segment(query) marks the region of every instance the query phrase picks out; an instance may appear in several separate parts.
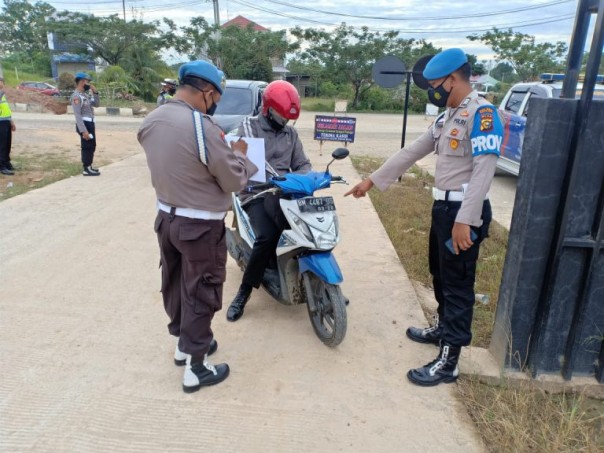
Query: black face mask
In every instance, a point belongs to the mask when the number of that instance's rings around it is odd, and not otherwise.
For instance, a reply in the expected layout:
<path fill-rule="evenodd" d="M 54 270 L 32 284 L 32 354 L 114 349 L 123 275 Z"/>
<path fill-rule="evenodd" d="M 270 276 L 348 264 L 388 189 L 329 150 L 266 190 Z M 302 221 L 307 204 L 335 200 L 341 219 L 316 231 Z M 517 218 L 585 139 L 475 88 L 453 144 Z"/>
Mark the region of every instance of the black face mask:
<path fill-rule="evenodd" d="M 212 103 L 213 103 L 211 107 L 207 108 L 207 101 L 204 95 L 204 101 L 206 104 L 206 114 L 210 116 L 213 116 L 216 110 L 218 105 L 212 99 Z M 207 93 L 210 91 L 207 91 L 203 90 L 196 86 L 192 84 L 189 84 L 189 86 L 193 87 L 193 88 L 202 93 Z"/>
<path fill-rule="evenodd" d="M 85 84 L 84 86 L 84 90 L 87 91 L 91 89 L 89 88 L 91 88 L 89 84 Z"/>
<path fill-rule="evenodd" d="M 213 102 L 213 104 L 208 110 L 207 108 L 206 114 L 210 116 L 213 116 L 217 108 L 218 104 Z"/>
<path fill-rule="evenodd" d="M 449 97 L 451 92 L 446 91 L 443 86 L 448 78 L 448 75 L 443 82 L 436 88 L 430 87 L 428 90 L 428 97 L 431 103 L 439 107 L 446 107 L 447 103 Z"/>
<path fill-rule="evenodd" d="M 284 129 L 284 128 L 287 124 L 287 120 L 284 121 L 284 120 L 280 118 L 276 118 L 269 109 L 268 113 L 266 117 L 272 129 L 276 131 L 280 131 Z"/>
<path fill-rule="evenodd" d="M 168 88 L 168 92 L 170 95 L 174 95 L 176 92 L 176 88 L 170 88 L 169 90 Z"/>

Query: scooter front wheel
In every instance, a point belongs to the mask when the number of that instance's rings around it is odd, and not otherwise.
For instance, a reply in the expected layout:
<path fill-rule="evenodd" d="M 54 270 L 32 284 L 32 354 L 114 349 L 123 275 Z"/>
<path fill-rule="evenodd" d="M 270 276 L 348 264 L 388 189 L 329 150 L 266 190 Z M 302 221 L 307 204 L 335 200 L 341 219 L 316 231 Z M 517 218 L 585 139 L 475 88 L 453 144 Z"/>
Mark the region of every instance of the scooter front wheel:
<path fill-rule="evenodd" d="M 345 336 L 347 328 L 347 319 L 345 299 L 339 286 L 327 283 L 323 281 L 314 274 L 306 271 L 303 275 L 303 281 L 309 316 L 315 333 L 324 344 L 330 347 L 334 347 L 340 344 L 343 340 Z"/>

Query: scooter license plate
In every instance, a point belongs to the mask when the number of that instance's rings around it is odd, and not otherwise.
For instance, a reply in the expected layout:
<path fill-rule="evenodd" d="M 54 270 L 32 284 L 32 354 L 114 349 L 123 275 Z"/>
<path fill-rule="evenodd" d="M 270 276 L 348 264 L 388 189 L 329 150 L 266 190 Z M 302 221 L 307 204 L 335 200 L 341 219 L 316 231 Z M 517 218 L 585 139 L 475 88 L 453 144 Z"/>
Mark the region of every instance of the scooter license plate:
<path fill-rule="evenodd" d="M 318 212 L 335 211 L 335 205 L 333 197 L 314 197 L 312 198 L 305 198 L 297 200 L 298 206 L 301 212 Z"/>

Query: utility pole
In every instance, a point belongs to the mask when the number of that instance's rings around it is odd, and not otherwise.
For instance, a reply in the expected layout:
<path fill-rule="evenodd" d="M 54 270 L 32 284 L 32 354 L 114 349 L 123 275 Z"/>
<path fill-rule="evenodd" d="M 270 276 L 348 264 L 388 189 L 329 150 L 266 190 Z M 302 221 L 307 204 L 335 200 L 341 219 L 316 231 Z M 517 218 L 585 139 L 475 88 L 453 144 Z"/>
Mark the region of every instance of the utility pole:
<path fill-rule="evenodd" d="M 219 4 L 218 0 L 213 0 L 214 12 L 214 20 L 215 26 L 220 27 L 219 10 Z"/>
<path fill-rule="evenodd" d="M 219 0 L 213 0 L 214 14 L 214 22 L 216 30 L 214 37 L 217 44 L 220 40 L 221 35 L 220 33 L 220 29 L 219 6 Z M 222 69 L 222 62 L 219 54 L 216 58 L 215 64 L 218 68 Z"/>
<path fill-rule="evenodd" d="M 122 0 L 123 6 L 123 14 L 124 22 L 126 22 L 126 13 L 125 4 L 125 0 Z"/>

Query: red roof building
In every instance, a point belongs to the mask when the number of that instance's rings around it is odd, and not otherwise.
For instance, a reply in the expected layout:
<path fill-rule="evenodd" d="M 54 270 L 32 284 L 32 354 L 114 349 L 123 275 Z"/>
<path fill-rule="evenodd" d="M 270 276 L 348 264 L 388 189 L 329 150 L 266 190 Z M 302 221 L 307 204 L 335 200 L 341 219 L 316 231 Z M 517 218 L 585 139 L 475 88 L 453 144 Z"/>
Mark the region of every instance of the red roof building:
<path fill-rule="evenodd" d="M 222 28 L 226 28 L 231 26 L 235 26 L 241 28 L 246 28 L 251 25 L 255 31 L 268 31 L 270 30 L 240 15 L 239 15 L 234 18 L 230 20 L 223 24 L 222 23 Z"/>

